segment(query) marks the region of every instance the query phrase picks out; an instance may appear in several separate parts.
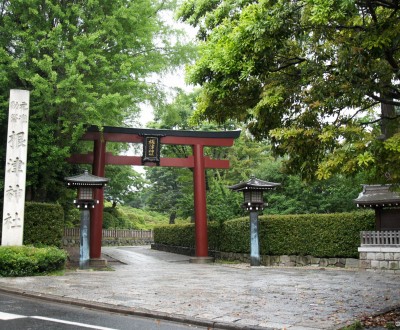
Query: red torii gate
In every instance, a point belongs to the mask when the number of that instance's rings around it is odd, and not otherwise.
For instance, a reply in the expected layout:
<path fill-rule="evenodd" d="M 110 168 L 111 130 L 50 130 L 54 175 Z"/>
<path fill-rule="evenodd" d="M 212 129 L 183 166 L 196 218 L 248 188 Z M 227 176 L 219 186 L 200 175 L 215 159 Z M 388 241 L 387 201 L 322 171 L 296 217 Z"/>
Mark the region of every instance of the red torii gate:
<path fill-rule="evenodd" d="M 228 147 L 232 146 L 235 139 L 239 137 L 240 131 L 209 132 L 199 131 L 187 131 L 112 127 L 106 126 L 101 129 L 91 125 L 81 139 L 85 140 L 94 141 L 93 153 L 84 154 L 74 154 L 67 160 L 72 164 L 92 164 L 92 175 L 104 177 L 105 173 L 105 165 L 111 164 L 116 165 L 127 165 L 181 167 L 193 168 L 195 223 L 195 256 L 200 261 L 208 258 L 207 214 L 206 205 L 206 194 L 205 169 L 217 168 L 228 169 L 229 165 L 229 160 L 215 160 L 204 156 L 204 146 L 215 147 L 219 146 Z M 147 153 L 149 146 L 144 146 L 144 156 L 117 156 L 106 151 L 106 142 L 148 143 L 149 140 L 159 148 L 160 144 L 181 145 L 192 145 L 193 155 L 186 158 L 162 158 L 156 153 Z M 101 258 L 101 248 L 103 213 L 102 207 L 94 208 L 91 213 L 90 236 L 90 259 L 97 259 Z M 94 198 L 102 205 L 104 201 L 103 189 L 96 189 Z"/>

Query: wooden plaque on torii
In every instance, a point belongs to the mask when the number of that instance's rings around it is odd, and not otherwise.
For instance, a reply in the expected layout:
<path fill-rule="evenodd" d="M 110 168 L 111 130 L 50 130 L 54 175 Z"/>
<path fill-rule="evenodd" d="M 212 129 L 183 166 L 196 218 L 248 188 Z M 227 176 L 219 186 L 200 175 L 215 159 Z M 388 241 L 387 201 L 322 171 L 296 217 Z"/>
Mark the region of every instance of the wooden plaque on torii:
<path fill-rule="evenodd" d="M 72 154 L 68 161 L 74 164 L 92 164 L 92 175 L 104 177 L 105 173 L 105 165 L 125 165 L 179 167 L 193 168 L 195 223 L 195 256 L 201 258 L 208 257 L 207 213 L 206 206 L 206 193 L 205 170 L 214 168 L 229 169 L 229 161 L 211 159 L 204 155 L 204 147 L 229 147 L 233 145 L 235 139 L 240 136 L 240 130 L 236 131 L 209 132 L 203 131 L 187 131 L 115 127 L 104 126 L 100 129 L 95 126 L 90 126 L 80 140 L 94 141 L 93 152 L 86 154 Z M 106 142 L 144 143 L 145 137 L 158 137 L 158 149 L 162 144 L 171 145 L 192 145 L 193 155 L 186 158 L 164 158 L 152 152 L 146 156 L 152 157 L 116 155 L 106 152 Z M 102 206 L 91 210 L 90 245 L 90 258 L 95 259 L 101 258 L 101 248 L 103 213 Z M 97 189 L 95 198 L 103 205 L 104 200 L 103 189 Z"/>

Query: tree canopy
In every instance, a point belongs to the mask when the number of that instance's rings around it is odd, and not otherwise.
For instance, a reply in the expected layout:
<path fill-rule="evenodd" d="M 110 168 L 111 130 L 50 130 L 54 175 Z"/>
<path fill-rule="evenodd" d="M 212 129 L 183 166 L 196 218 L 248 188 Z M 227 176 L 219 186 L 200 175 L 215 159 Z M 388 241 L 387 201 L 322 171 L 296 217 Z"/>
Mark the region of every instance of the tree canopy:
<path fill-rule="evenodd" d="M 198 38 L 201 44 L 200 57 L 188 72 L 189 81 L 202 85 L 202 91 L 198 99 L 197 120 L 210 119 L 221 123 L 229 119 L 245 122 L 252 134 L 258 138 L 269 138 L 276 155 L 289 155 L 286 161 L 288 168 L 306 178 L 317 177 L 321 179 L 329 178 L 334 172 L 351 173 L 368 168 L 378 181 L 399 182 L 400 178 L 398 163 L 400 159 L 399 111 L 400 103 L 400 13 L 398 0 L 261 0 L 257 1 L 227 0 L 186 0 L 180 8 L 179 15 L 181 19 L 199 28 Z"/>
<path fill-rule="evenodd" d="M 178 37 L 180 32 L 173 29 L 164 22 L 161 13 L 175 7 L 174 1 L 152 0 L 92 0 L 86 1 L 68 0 L 23 0 L 0 1 L 0 106 L 1 148 L 5 147 L 9 89 L 26 89 L 31 91 L 29 145 L 27 179 L 29 198 L 39 200 L 58 196 L 51 191 L 66 174 L 65 159 L 76 146 L 86 124 L 124 126 L 138 114 L 140 102 L 153 101 L 160 97 L 159 88 L 145 79 L 152 74 L 167 71 L 186 62 L 191 55 L 191 47 L 180 43 Z M 4 163 L 5 152 L 3 148 L 0 153 Z"/>
<path fill-rule="evenodd" d="M 271 150 L 271 144 L 264 141 L 257 141 L 244 129 L 239 138 L 235 140 L 234 145 L 228 148 L 205 147 L 205 154 L 213 159 L 230 159 L 230 169 L 206 169 L 207 210 L 208 220 L 220 222 L 242 216 L 246 213 L 241 206 L 243 202 L 243 194 L 230 191 L 227 187 L 242 181 L 247 181 L 253 175 L 264 180 L 282 183 L 281 187 L 275 191 L 265 193 L 265 201 L 269 204 L 264 213 L 282 214 L 315 213 L 328 213 L 348 211 L 357 209 L 352 200 L 359 194 L 364 178 L 360 175 L 348 178 L 341 175 L 334 175 L 328 180 L 323 180 L 313 183 L 305 183 L 299 175 L 289 175 L 282 170 L 283 159 L 273 157 Z M 146 208 L 182 218 L 191 218 L 193 214 L 193 173 L 189 169 L 157 167 L 146 167 L 147 186 L 138 193 L 144 202 Z M 196 107 L 195 98 L 199 92 L 195 91 L 190 94 L 179 93 L 173 102 L 155 110 L 155 120 L 150 126 L 157 128 L 168 128 L 198 130 L 231 130 L 242 128 L 228 121 L 222 126 L 204 120 L 200 125 L 192 126 L 190 119 Z M 187 157 L 193 153 L 188 146 L 164 145 L 161 151 L 163 157 Z"/>

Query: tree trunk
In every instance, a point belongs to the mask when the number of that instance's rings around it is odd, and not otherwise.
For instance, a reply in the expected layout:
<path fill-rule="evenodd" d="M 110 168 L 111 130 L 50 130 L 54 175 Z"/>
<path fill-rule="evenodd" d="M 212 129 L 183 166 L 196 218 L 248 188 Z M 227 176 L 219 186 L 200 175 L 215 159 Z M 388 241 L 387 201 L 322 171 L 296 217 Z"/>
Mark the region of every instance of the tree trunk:
<path fill-rule="evenodd" d="M 390 104 L 381 103 L 381 132 L 382 134 L 379 139 L 386 140 L 391 137 L 396 133 L 399 131 L 399 122 L 396 118 L 396 114 L 395 107 L 394 105 Z"/>
<path fill-rule="evenodd" d="M 170 224 L 175 224 L 176 214 L 176 212 L 174 211 L 170 214 L 169 223 Z"/>

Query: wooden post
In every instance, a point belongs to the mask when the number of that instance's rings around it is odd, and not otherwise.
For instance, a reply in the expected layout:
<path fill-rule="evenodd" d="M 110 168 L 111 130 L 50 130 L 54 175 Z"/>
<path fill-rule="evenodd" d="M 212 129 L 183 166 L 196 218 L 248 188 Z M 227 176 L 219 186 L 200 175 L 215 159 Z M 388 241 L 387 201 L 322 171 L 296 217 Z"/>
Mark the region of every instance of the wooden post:
<path fill-rule="evenodd" d="M 193 262 L 205 262 L 208 258 L 208 244 L 207 221 L 206 196 L 205 173 L 203 146 L 199 144 L 193 145 L 194 161 L 193 179 L 194 183 L 194 198 L 195 220 L 195 252 L 196 258 L 191 261 Z"/>
<path fill-rule="evenodd" d="M 94 199 L 98 200 L 99 204 L 94 207 L 91 211 L 90 228 L 90 259 L 97 259 L 101 257 L 102 226 L 103 220 L 103 213 L 104 199 L 103 188 L 98 188 L 100 189 L 95 189 L 94 195 Z M 93 175 L 104 177 L 105 173 L 105 160 L 106 142 L 101 139 L 100 133 L 97 138 L 94 142 L 93 165 Z"/>
<path fill-rule="evenodd" d="M 193 147 L 193 156 L 185 158 L 161 158 L 155 162 L 146 162 L 145 166 L 160 166 L 193 168 L 194 190 L 194 202 L 196 222 L 196 259 L 191 262 L 206 262 L 213 259 L 208 257 L 207 215 L 206 206 L 206 196 L 205 169 L 214 168 L 229 169 L 229 160 L 216 160 L 203 156 L 204 146 L 219 147 L 231 147 L 235 139 L 239 137 L 241 131 L 219 132 L 207 132 L 164 130 L 112 127 L 103 127 L 100 133 L 99 127 L 91 126 L 81 139 L 94 141 L 94 154 L 74 154 L 69 158 L 69 162 L 75 164 L 93 164 L 93 175 L 104 177 L 105 164 L 124 165 L 143 165 L 143 157 L 137 156 L 118 156 L 106 153 L 106 142 L 143 143 L 143 136 L 161 136 L 159 143 L 169 145 L 189 145 Z M 95 193 L 95 198 L 101 203 L 92 210 L 91 219 L 91 233 L 90 254 L 91 258 L 101 258 L 101 231 L 103 218 L 102 211 L 104 198 L 102 189 L 98 189 L 99 191 Z"/>

